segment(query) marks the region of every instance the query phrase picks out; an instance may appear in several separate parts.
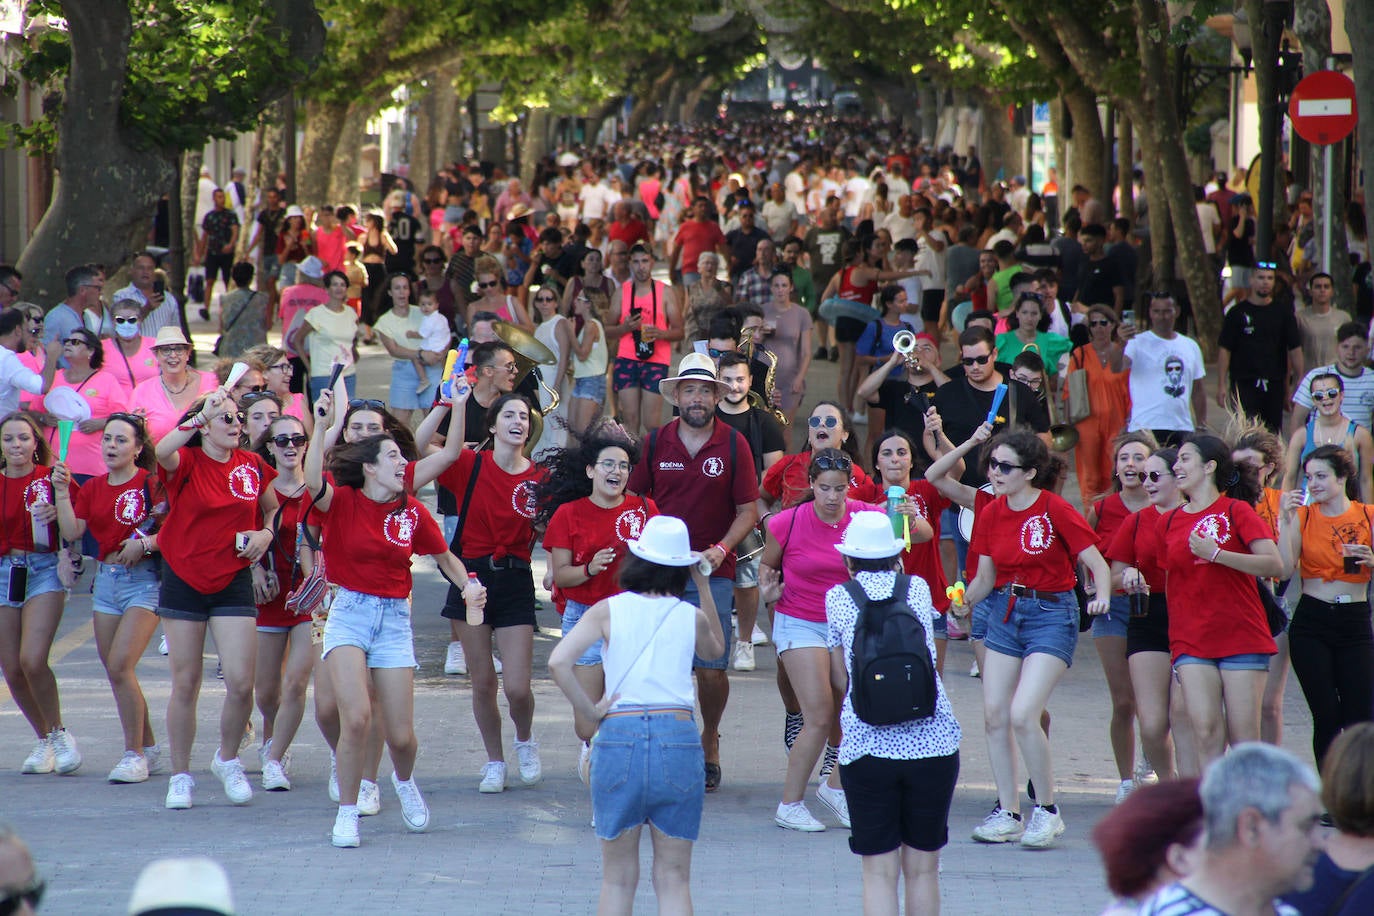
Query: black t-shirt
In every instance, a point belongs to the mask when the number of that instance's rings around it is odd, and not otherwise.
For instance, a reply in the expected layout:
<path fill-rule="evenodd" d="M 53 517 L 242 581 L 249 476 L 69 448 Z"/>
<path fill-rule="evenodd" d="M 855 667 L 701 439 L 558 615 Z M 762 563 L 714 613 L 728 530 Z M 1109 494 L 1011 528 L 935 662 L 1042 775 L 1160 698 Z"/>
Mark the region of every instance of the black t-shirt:
<path fill-rule="evenodd" d="M 1087 259 L 1082 263 L 1077 286 L 1077 300 L 1085 305 L 1100 304 L 1115 308 L 1114 287 L 1120 286 L 1124 288 L 1126 284 L 1121 274 L 1119 265 L 1107 256 L 1096 260 Z"/>
<path fill-rule="evenodd" d="M 1138 269 L 1138 253 L 1134 246 L 1127 241 L 1112 244 L 1107 251 L 1107 259 L 1116 265 L 1125 291 L 1125 307 L 1130 308 L 1135 296 L 1135 286 Z"/>
<path fill-rule="evenodd" d="M 732 257 L 732 280 L 754 265 L 756 247 L 759 242 L 770 238 L 767 232 L 756 224 L 754 228 L 750 233 L 738 228 L 726 234 L 726 242 Z"/>
<path fill-rule="evenodd" d="M 1224 316 L 1218 344 L 1231 352 L 1229 373 L 1232 379 L 1270 379 L 1272 383 L 1281 385 L 1286 377 L 1288 352 L 1301 346 L 1298 324 L 1293 309 L 1274 304 L 1259 305 L 1247 299 L 1235 304 Z"/>
<path fill-rule="evenodd" d="M 1059 296 L 1066 301 L 1072 301 L 1078 289 L 1078 283 L 1083 263 L 1087 260 L 1077 239 L 1065 236 L 1054 239 L 1051 245 L 1058 252 L 1061 263 L 1061 280 L 1059 286 Z"/>
<path fill-rule="evenodd" d="M 937 390 L 934 403 L 941 417 L 945 434 L 955 444 L 965 442 L 975 429 L 985 421 L 993 403 L 994 391 L 982 391 L 974 388 L 964 379 L 949 382 Z M 1010 419 L 1010 413 L 1015 399 L 1016 425 L 1039 433 L 1048 432 L 1050 424 L 1045 406 L 1028 386 L 1003 376 L 1009 387 L 1008 394 L 998 412 L 996 426 L 998 431 L 1005 428 Z M 965 458 L 965 471 L 961 479 L 963 483 L 976 487 L 986 482 L 986 470 L 976 452 Z"/>
<path fill-rule="evenodd" d="M 850 233 L 843 228 L 825 229 L 814 227 L 807 231 L 805 246 L 809 255 L 813 282 L 818 293 L 823 292 L 834 275 L 842 265 L 842 248 L 845 241 L 850 237 Z"/>
<path fill-rule="evenodd" d="M 763 456 L 769 452 L 786 452 L 786 445 L 781 425 L 771 412 L 752 407 L 747 411 L 737 414 L 726 413 L 718 407 L 716 413 L 717 417 L 740 432 L 746 439 L 754 456 L 756 470 L 761 480 Z"/>
<path fill-rule="evenodd" d="M 285 207 L 274 210 L 264 209 L 257 214 L 256 221 L 261 227 L 259 237 L 260 250 L 265 254 L 275 256 L 278 234 L 285 217 Z"/>
<path fill-rule="evenodd" d="M 932 381 L 915 387 L 905 380 L 898 381 L 886 380 L 870 402 L 885 411 L 887 426 L 899 429 L 909 434 L 923 451 L 922 440 L 925 428 L 924 419 L 925 412 L 933 403 L 938 386 Z M 929 456 L 923 456 L 926 463 L 930 460 Z"/>
<path fill-rule="evenodd" d="M 415 255 L 417 246 L 425 240 L 425 223 L 403 211 L 397 211 L 388 225 L 388 231 L 395 243 L 397 250 L 395 254 L 386 254 L 385 263 L 388 272 L 396 272 L 415 273 L 416 264 Z"/>
<path fill-rule="evenodd" d="M 1241 216 L 1233 216 L 1228 222 L 1225 238 L 1226 246 L 1226 259 L 1228 264 L 1235 267 L 1253 267 L 1255 263 L 1255 254 L 1253 248 L 1256 230 L 1254 220 L 1247 217 L 1245 229 L 1241 238 L 1237 238 L 1233 233 Z"/>

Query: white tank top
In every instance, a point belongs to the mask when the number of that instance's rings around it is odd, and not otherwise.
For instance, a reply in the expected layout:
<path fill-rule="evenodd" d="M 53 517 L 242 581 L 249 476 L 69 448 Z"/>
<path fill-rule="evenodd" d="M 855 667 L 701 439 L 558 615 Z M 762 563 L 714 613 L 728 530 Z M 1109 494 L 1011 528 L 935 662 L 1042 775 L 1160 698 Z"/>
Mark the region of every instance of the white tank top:
<path fill-rule="evenodd" d="M 594 318 L 588 318 L 587 322 L 596 326 L 598 333 L 597 337 L 586 360 L 579 359 L 574 352 L 571 360 L 574 378 L 594 377 L 605 374 L 608 362 L 608 352 L 603 324 Z"/>
<path fill-rule="evenodd" d="M 607 599 L 610 613 L 610 635 L 603 653 L 603 668 L 607 691 L 621 694 L 615 706 L 672 706 L 693 708 L 692 664 L 695 647 L 695 608 L 675 597 L 653 597 L 625 591 Z"/>

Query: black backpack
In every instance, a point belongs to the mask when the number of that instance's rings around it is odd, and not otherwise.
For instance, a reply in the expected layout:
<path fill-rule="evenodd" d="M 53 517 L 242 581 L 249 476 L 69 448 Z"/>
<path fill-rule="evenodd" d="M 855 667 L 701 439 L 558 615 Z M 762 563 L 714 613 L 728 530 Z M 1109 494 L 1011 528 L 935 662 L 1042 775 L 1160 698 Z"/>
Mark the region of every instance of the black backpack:
<path fill-rule="evenodd" d="M 855 713 L 860 720 L 873 726 L 884 726 L 928 718 L 936 712 L 937 690 L 934 667 L 927 644 L 925 628 L 906 600 L 911 579 L 906 575 L 896 575 L 892 597 L 882 600 L 871 600 L 857 581 L 843 584 L 858 608 L 851 651 L 851 699 Z"/>

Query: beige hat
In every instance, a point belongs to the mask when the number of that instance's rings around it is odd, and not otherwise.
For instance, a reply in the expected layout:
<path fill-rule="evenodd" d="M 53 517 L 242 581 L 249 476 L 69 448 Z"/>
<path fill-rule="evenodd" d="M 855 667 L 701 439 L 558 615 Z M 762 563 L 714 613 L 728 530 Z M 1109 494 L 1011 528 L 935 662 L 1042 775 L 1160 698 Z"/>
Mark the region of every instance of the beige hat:
<path fill-rule="evenodd" d="M 518 219 L 530 215 L 532 212 L 531 208 L 522 202 L 518 202 L 510 207 L 506 214 L 507 221 Z"/>
<path fill-rule="evenodd" d="M 666 401 L 676 407 L 680 406 L 676 398 L 676 388 L 679 383 L 684 381 L 703 380 L 715 383 L 718 397 L 723 397 L 731 391 L 729 385 L 717 379 L 715 362 L 708 356 L 693 352 L 685 355 L 679 363 L 677 375 L 659 381 L 659 392 Z"/>
<path fill-rule="evenodd" d="M 154 349 L 165 346 L 191 346 L 181 329 L 175 326 L 166 326 L 159 329 L 152 347 Z"/>
<path fill-rule="evenodd" d="M 233 916 L 235 909 L 229 880 L 224 868 L 211 859 L 202 857 L 160 859 L 148 864 L 139 875 L 130 898 L 128 912 L 131 916 L 170 909 L 200 912 Z"/>

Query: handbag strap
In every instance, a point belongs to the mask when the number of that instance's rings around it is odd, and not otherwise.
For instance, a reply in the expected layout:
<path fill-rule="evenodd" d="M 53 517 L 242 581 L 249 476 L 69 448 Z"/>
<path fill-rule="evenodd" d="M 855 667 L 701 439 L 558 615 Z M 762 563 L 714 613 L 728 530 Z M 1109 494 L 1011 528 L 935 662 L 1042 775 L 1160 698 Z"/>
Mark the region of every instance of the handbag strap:
<path fill-rule="evenodd" d="M 252 302 L 256 300 L 259 294 L 254 291 L 244 302 L 244 303 L 234 315 L 228 326 L 224 328 L 223 334 L 228 334 Z"/>
<path fill-rule="evenodd" d="M 603 696 L 612 696 L 616 694 L 633 669 L 642 659 L 658 633 L 679 604 L 687 604 L 679 598 L 678 602 L 668 608 L 652 631 L 649 637 L 640 648 L 631 662 L 626 667 L 614 687 L 604 692 Z"/>
<path fill-rule="evenodd" d="M 1351 899 L 1356 891 L 1366 884 L 1374 873 L 1374 864 L 1364 870 L 1350 883 L 1345 890 L 1330 906 L 1326 911 L 1327 916 L 1338 916 L 1347 902 Z"/>
<path fill-rule="evenodd" d="M 454 535 L 450 543 L 450 548 L 455 555 L 461 557 L 461 539 L 465 526 L 470 505 L 482 464 L 483 453 L 479 451 L 476 455 L 473 469 L 468 480 L 459 512 L 457 524 Z"/>

